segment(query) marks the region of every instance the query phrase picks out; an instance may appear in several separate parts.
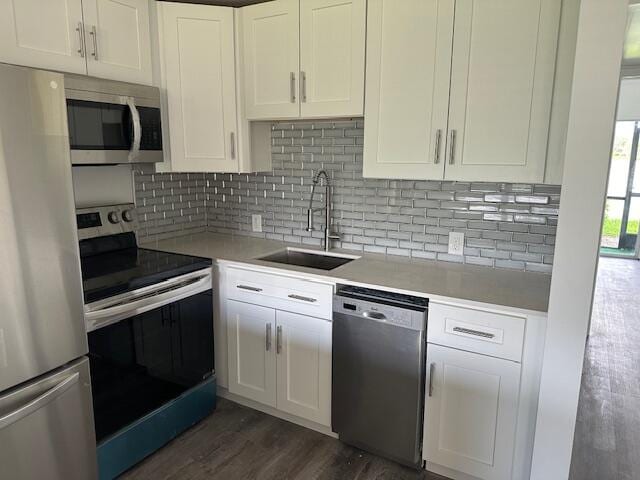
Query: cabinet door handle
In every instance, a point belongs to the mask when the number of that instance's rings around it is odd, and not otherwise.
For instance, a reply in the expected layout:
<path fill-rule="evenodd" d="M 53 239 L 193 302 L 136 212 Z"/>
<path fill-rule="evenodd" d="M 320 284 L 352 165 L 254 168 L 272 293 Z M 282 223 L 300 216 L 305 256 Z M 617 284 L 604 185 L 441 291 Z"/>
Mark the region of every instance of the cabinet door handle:
<path fill-rule="evenodd" d="M 438 129 L 436 133 L 435 147 L 434 164 L 439 164 L 440 160 L 440 154 L 441 142 L 442 130 Z"/>
<path fill-rule="evenodd" d="M 80 54 L 81 58 L 85 58 L 85 52 L 84 33 L 83 22 L 78 22 L 76 29 L 78 33 L 79 39 L 79 49 L 76 51 Z"/>
<path fill-rule="evenodd" d="M 456 130 L 451 130 L 450 135 L 450 143 L 449 160 L 449 164 L 453 165 L 455 161 L 455 146 L 457 133 Z"/>
<path fill-rule="evenodd" d="M 306 102 L 307 100 L 306 87 L 306 73 L 303 71 L 300 72 L 301 76 L 301 100 L 302 102 Z"/>
<path fill-rule="evenodd" d="M 433 396 L 433 381 L 435 374 L 436 363 L 431 363 L 429 369 L 429 377 L 428 392 L 428 396 L 431 397 Z"/>
<path fill-rule="evenodd" d="M 266 327 L 266 351 L 270 351 L 271 350 L 272 340 L 272 324 L 267 322 Z"/>
<path fill-rule="evenodd" d="M 317 301 L 317 299 L 309 297 L 302 296 L 294 294 L 289 294 L 288 297 L 289 298 L 302 301 L 313 303 Z"/>
<path fill-rule="evenodd" d="M 245 290 L 255 292 L 262 292 L 263 290 L 262 288 L 249 286 L 245 285 L 236 285 L 236 288 L 243 290 Z"/>
<path fill-rule="evenodd" d="M 296 91 L 295 93 L 296 87 L 296 79 L 295 72 L 291 72 L 290 75 L 290 99 L 291 103 L 295 103 L 296 101 Z"/>
<path fill-rule="evenodd" d="M 482 331 L 470 329 L 462 327 L 455 327 L 454 326 L 453 331 L 466 334 L 492 339 L 496 336 L 494 334 Z"/>
<path fill-rule="evenodd" d="M 276 335 L 277 336 L 276 341 L 276 348 L 277 354 L 280 354 L 282 350 L 282 326 L 277 326 L 277 330 Z"/>
<path fill-rule="evenodd" d="M 97 29 L 95 25 L 93 25 L 90 34 L 92 36 L 93 46 L 93 50 L 92 55 L 97 62 L 98 59 L 98 52 L 97 33 Z"/>
<path fill-rule="evenodd" d="M 235 133 L 233 132 L 230 133 L 231 151 L 231 159 L 235 159 L 236 155 L 235 138 Z"/>

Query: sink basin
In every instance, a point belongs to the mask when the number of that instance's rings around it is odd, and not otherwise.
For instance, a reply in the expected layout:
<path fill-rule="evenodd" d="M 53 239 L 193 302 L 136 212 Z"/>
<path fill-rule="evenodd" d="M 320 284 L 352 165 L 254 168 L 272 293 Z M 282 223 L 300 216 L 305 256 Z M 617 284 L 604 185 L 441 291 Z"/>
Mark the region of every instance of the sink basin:
<path fill-rule="evenodd" d="M 355 260 L 360 257 L 331 253 L 320 252 L 309 250 L 289 248 L 263 257 L 257 258 L 259 260 L 276 263 L 299 266 L 329 271 Z"/>

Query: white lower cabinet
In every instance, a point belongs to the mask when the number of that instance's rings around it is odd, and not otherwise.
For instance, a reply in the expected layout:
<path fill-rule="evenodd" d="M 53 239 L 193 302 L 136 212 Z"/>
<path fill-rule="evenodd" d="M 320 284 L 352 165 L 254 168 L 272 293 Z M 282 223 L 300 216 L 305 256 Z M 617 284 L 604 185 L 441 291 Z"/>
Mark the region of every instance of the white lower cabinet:
<path fill-rule="evenodd" d="M 423 456 L 429 469 L 430 463 L 485 480 L 511 480 L 518 411 L 521 364 L 511 361 L 433 344 L 427 346 L 427 366 L 430 373 L 425 405 L 424 440 Z"/>
<path fill-rule="evenodd" d="M 332 325 L 329 321 L 228 299 L 226 305 L 229 365 L 229 378 L 228 387 L 230 392 L 325 426 L 330 426 L 331 378 L 331 339 Z"/>
<path fill-rule="evenodd" d="M 288 312 L 276 311 L 277 337 L 280 341 L 277 358 L 277 408 L 289 413 L 329 427 L 331 419 L 330 403 L 331 405 L 332 327 L 331 322 Z"/>
<path fill-rule="evenodd" d="M 272 340 L 275 329 L 276 318 L 274 309 L 244 303 L 231 300 L 227 300 L 227 323 L 229 367 L 229 388 L 231 392 L 270 406 L 276 407 L 276 366 L 275 345 Z"/>

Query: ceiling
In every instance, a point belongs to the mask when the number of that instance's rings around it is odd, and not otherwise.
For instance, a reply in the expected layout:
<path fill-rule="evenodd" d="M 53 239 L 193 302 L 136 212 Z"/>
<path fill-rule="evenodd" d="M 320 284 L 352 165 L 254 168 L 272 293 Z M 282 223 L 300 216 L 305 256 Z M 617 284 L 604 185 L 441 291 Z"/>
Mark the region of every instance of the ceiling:
<path fill-rule="evenodd" d="M 170 0 L 172 1 L 186 3 L 191 3 L 223 6 L 240 7 L 253 4 L 259 3 L 263 3 L 271 0 Z M 158 0 L 156 1 L 162 1 Z"/>

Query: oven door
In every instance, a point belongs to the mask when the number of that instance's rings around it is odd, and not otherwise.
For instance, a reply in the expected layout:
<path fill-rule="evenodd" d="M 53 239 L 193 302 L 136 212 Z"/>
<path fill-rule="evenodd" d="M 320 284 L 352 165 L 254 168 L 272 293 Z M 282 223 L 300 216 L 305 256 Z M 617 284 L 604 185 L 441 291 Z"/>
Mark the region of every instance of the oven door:
<path fill-rule="evenodd" d="M 163 160 L 160 109 L 155 103 L 146 99 L 139 99 L 131 97 L 82 92 L 67 91 L 67 113 L 72 164 L 114 164 L 159 162 Z"/>
<path fill-rule="evenodd" d="M 212 290 L 207 290 L 115 322 L 89 332 L 88 337 L 96 436 L 99 442 L 179 396 L 212 375 L 214 370 L 213 309 Z"/>

